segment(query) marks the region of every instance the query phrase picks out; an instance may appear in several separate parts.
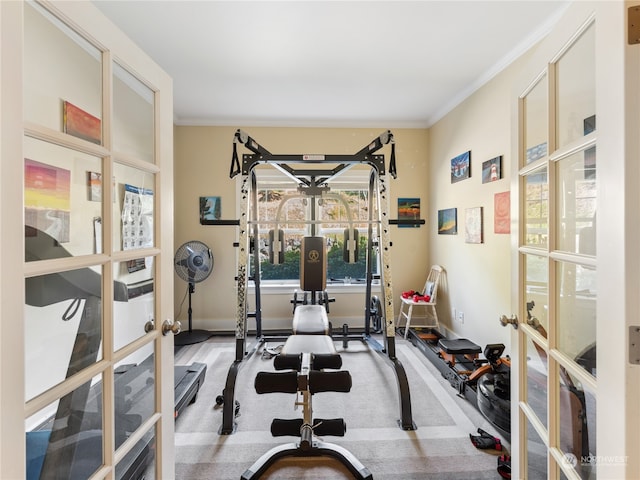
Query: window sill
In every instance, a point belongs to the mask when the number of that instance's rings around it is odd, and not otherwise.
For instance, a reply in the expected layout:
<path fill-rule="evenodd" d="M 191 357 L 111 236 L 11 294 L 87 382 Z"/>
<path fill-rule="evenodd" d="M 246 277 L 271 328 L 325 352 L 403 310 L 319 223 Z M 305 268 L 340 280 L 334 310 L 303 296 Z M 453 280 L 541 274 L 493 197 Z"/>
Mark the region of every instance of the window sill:
<path fill-rule="evenodd" d="M 298 283 L 277 283 L 273 282 L 265 283 L 264 282 L 260 284 L 261 295 L 283 295 L 281 294 L 293 295 L 294 291 L 302 292 Z M 356 293 L 366 293 L 366 283 L 361 283 L 343 284 L 337 283 L 335 284 L 328 284 L 326 290 L 329 295 L 333 294 Z M 255 293 L 255 287 L 252 281 L 248 286 L 248 291 L 251 295 Z M 372 289 L 377 292 L 381 285 L 377 282 L 372 284 Z"/>

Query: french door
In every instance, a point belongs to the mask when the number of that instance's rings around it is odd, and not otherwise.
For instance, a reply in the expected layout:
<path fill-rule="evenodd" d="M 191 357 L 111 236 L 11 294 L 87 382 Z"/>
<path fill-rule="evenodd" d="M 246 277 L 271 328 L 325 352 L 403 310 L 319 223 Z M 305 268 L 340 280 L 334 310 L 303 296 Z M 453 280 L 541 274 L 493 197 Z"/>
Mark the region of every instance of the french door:
<path fill-rule="evenodd" d="M 88 2 L 42 2 L 0 2 L 2 80 L 1 84 L 2 138 L 1 214 L 2 222 L 0 347 L 2 359 L 0 406 L 4 409 L 0 445 L 0 478 L 90 478 L 125 479 L 144 473 L 148 479 L 174 477 L 173 436 L 174 421 L 173 340 L 170 329 L 173 312 L 173 199 L 172 80 Z"/>
<path fill-rule="evenodd" d="M 515 93 L 514 122 L 518 125 L 513 156 L 515 162 L 512 199 L 518 206 L 517 248 L 514 257 L 519 326 L 512 334 L 515 355 L 512 412 L 512 432 L 517 448 L 513 460 L 514 478 L 539 479 L 638 478 L 637 394 L 638 372 L 629 366 L 632 343 L 627 333 L 637 322 L 638 285 L 637 238 L 633 239 L 638 226 L 638 201 L 637 134 L 638 91 L 632 92 L 626 82 L 632 57 L 638 55 L 626 41 L 627 7 L 623 2 L 575 2 L 532 56 Z"/>

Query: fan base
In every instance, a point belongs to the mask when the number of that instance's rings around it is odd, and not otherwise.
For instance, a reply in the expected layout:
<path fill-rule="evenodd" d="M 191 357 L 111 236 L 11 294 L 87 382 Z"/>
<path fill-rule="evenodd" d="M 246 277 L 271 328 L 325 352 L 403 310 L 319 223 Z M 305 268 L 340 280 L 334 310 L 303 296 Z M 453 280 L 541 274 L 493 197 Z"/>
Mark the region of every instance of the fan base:
<path fill-rule="evenodd" d="M 182 332 L 179 334 L 174 336 L 174 346 L 181 346 L 194 344 L 203 342 L 209 339 L 214 333 L 204 330 L 188 330 Z"/>

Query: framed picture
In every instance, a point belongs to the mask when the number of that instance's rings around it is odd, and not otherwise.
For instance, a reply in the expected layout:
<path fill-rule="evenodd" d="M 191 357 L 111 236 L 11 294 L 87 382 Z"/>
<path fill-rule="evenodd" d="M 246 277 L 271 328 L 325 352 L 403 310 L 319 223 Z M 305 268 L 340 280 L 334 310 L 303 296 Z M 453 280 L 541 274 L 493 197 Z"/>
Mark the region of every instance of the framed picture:
<path fill-rule="evenodd" d="M 478 244 L 483 243 L 483 211 L 482 207 L 475 207 L 466 209 L 465 216 L 465 242 L 467 243 Z"/>
<path fill-rule="evenodd" d="M 526 164 L 528 164 L 543 157 L 547 155 L 547 143 L 545 142 L 538 145 L 528 148 L 526 152 Z"/>
<path fill-rule="evenodd" d="M 494 195 L 494 233 L 499 234 L 510 234 L 510 191 L 498 193 Z"/>
<path fill-rule="evenodd" d="M 96 144 L 101 144 L 101 120 L 98 118 L 88 113 L 67 101 L 63 101 L 63 132 Z"/>
<path fill-rule="evenodd" d="M 471 175 L 470 160 L 471 162 L 471 150 L 464 153 L 455 157 L 451 161 L 451 183 L 455 183 L 465 179 L 468 179 Z"/>
<path fill-rule="evenodd" d="M 502 156 L 499 156 L 483 162 L 482 167 L 482 184 L 493 182 L 498 180 L 502 178 L 502 172 L 501 168 L 502 160 Z"/>
<path fill-rule="evenodd" d="M 451 235 L 457 235 L 457 208 L 450 208 L 448 209 L 438 210 L 438 234 Z"/>
<path fill-rule="evenodd" d="M 420 198 L 398 198 L 398 221 L 407 220 L 420 220 Z M 399 223 L 399 227 L 417 228 L 421 225 L 417 224 L 405 224 Z"/>
<path fill-rule="evenodd" d="M 221 219 L 221 197 L 217 196 L 207 196 L 205 197 L 200 197 L 199 202 L 199 216 L 201 224 L 206 224 L 207 221 L 212 221 Z"/>
<path fill-rule="evenodd" d="M 97 172 L 87 172 L 88 182 L 88 193 L 89 201 L 100 202 L 102 199 L 102 174 Z"/>
<path fill-rule="evenodd" d="M 24 162 L 25 176 L 24 185 L 25 231 L 27 236 L 35 236 L 38 230 L 46 233 L 62 244 L 70 241 L 70 235 L 71 171 L 25 158 Z"/>

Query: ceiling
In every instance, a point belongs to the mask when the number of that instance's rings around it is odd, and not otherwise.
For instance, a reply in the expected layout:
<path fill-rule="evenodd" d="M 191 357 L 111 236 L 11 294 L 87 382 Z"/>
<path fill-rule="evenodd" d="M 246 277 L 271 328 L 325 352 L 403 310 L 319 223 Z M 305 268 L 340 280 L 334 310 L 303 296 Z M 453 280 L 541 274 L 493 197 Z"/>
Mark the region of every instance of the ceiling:
<path fill-rule="evenodd" d="M 163 68 L 174 80 L 174 122 L 179 125 L 274 126 L 417 128 L 430 126 L 494 76 L 549 31 L 568 4 L 568 0 L 454 1 L 331 1 L 219 1 L 155 0 L 133 1 L 94 0 L 94 4 Z"/>

